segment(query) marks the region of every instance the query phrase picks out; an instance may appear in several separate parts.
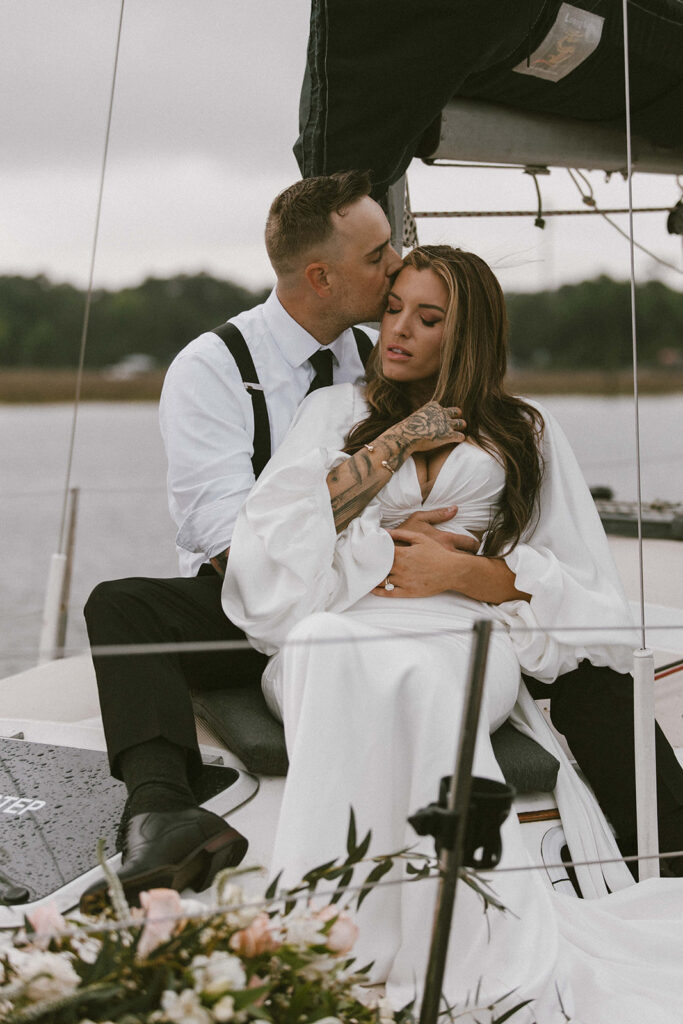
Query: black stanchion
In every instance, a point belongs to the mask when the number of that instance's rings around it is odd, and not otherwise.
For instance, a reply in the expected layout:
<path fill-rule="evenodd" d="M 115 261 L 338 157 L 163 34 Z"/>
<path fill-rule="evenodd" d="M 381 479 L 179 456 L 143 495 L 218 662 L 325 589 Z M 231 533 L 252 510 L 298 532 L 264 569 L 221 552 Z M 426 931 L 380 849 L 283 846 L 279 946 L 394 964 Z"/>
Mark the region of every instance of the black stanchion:
<path fill-rule="evenodd" d="M 474 637 L 470 659 L 468 687 L 462 724 L 456 752 L 455 769 L 450 784 L 447 808 L 443 813 L 439 841 L 441 846 L 440 863 L 441 874 L 427 971 L 419 1024 L 437 1024 L 458 876 L 464 861 L 467 821 L 472 792 L 472 767 L 492 623 L 487 620 L 478 620 L 473 627 Z"/>

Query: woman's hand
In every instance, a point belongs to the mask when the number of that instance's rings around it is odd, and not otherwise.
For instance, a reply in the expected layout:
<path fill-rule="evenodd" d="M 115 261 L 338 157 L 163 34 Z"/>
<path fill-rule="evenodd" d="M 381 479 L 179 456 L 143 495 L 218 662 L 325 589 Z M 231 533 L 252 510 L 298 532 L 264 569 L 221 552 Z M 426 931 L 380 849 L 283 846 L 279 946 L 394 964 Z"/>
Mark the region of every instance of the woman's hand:
<path fill-rule="evenodd" d="M 422 535 L 430 538 L 448 551 L 459 550 L 477 554 L 480 544 L 480 540 L 466 534 L 453 533 L 447 530 L 440 530 L 436 528 L 438 524 L 446 522 L 454 517 L 457 512 L 457 505 L 444 508 L 419 511 L 411 514 L 407 519 L 400 524 L 400 529 L 422 534 Z"/>
<path fill-rule="evenodd" d="M 406 418 L 397 426 L 409 444 L 412 452 L 430 450 L 447 444 L 460 443 L 465 440 L 464 430 L 467 424 L 462 417 L 462 411 L 456 407 L 444 407 L 435 401 L 430 401 Z"/>
<path fill-rule="evenodd" d="M 391 475 L 398 470 L 404 461 L 416 451 L 426 451 L 451 443 L 458 443 L 465 440 L 465 423 L 458 408 L 443 408 L 437 402 L 431 401 L 386 431 L 347 460 L 331 470 L 327 477 L 336 531 L 340 534 L 356 516 L 361 514 L 368 503 L 387 482 Z"/>

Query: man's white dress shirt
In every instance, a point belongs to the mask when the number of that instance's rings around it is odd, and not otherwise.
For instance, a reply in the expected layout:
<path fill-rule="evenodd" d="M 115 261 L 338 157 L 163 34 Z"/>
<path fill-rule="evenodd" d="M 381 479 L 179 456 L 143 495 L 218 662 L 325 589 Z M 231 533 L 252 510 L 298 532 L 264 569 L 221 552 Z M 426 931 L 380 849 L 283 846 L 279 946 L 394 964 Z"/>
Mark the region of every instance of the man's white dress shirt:
<path fill-rule="evenodd" d="M 176 539 L 181 576 L 195 576 L 201 563 L 225 550 L 230 544 L 236 517 L 255 481 L 252 464 L 254 425 L 252 402 L 234 360 L 221 338 L 208 331 L 189 343 L 173 361 L 166 376 L 160 403 L 160 425 L 168 460 L 168 492 L 170 513 L 178 528 Z M 297 408 L 307 392 L 315 373 L 307 359 L 322 346 L 284 310 L 274 290 L 265 303 L 231 318 L 247 343 L 265 396 L 270 423 L 272 452 L 281 444 Z M 334 383 L 356 382 L 364 373 L 353 333 L 349 328 L 326 348 L 334 355 Z M 377 333 L 364 328 L 373 341 Z"/>

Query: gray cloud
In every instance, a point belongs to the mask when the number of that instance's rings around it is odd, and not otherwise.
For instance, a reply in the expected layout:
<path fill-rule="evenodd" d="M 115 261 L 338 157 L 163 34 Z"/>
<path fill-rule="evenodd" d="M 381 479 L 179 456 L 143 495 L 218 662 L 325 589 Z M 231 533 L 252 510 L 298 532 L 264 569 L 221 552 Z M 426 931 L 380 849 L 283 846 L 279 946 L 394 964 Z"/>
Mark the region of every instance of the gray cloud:
<path fill-rule="evenodd" d="M 253 0 L 249 3 L 225 0 L 128 0 L 125 8 L 111 142 L 112 161 L 134 155 L 160 159 L 181 152 L 207 155 L 241 168 L 252 168 L 265 157 L 278 161 L 292 146 L 296 132 L 296 99 L 304 67 L 308 12 L 306 0 Z M 117 0 L 26 0 L 4 4 L 0 12 L 4 50 L 0 74 L 0 90 L 9 101 L 3 122 L 3 162 L 6 167 L 58 162 L 68 165 L 98 164 L 107 108 L 119 7 Z"/>
<path fill-rule="evenodd" d="M 271 197 L 299 175 L 291 150 L 297 133 L 298 95 L 305 62 L 309 12 L 309 0 L 126 0 L 96 275 L 97 284 L 117 285 L 155 274 L 206 269 L 256 285 L 272 280 L 262 241 L 264 219 Z M 44 273 L 83 284 L 87 275 L 120 0 L 0 0 L 0 37 L 4 42 L 0 73 L 0 141 L 4 184 L 0 194 L 0 273 Z M 529 265 L 509 274 L 511 287 L 550 287 L 605 271 L 624 278 L 628 265 L 623 242 L 587 218 L 573 218 L 542 233 L 525 221 L 432 222 L 423 228 L 423 238 L 471 239 L 471 247 L 503 259 L 520 251 L 529 252 Z M 490 172 L 455 172 L 447 198 L 442 187 L 447 173 L 415 166 L 415 193 L 432 193 L 415 205 L 432 207 L 519 208 L 531 205 L 530 182 L 509 171 L 489 183 Z M 639 237 L 658 252 L 680 266 L 680 240 L 666 236 L 662 218 L 642 218 L 636 221 Z M 635 196 L 640 203 L 675 202 L 678 192 L 669 179 L 639 180 Z M 568 206 L 576 200 L 561 183 L 562 171 L 543 182 L 544 195 L 549 205 Z M 647 274 L 660 272 L 652 261 L 638 261 Z M 665 280 L 680 287 L 682 277 L 662 271 Z"/>

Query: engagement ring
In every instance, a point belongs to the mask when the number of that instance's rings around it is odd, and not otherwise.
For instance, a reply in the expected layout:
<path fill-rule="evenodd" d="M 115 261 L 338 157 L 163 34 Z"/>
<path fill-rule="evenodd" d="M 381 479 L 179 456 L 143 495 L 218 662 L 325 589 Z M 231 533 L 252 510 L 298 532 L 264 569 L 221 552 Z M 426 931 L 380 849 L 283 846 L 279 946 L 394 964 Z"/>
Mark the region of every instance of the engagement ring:
<path fill-rule="evenodd" d="M 395 588 L 394 584 L 390 583 L 388 577 L 385 581 L 384 588 L 387 591 L 393 591 Z"/>

